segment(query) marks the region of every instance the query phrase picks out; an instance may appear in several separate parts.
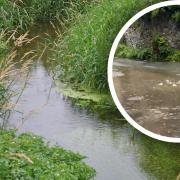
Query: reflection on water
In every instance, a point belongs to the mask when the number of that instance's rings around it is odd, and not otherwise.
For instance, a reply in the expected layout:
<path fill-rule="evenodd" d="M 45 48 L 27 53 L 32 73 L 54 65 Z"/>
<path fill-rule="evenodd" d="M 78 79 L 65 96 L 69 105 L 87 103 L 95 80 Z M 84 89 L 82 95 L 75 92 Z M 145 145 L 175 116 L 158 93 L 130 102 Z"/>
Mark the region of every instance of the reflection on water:
<path fill-rule="evenodd" d="M 114 83 L 116 92 L 121 103 L 130 116 L 139 124 L 149 130 L 155 133 L 171 137 L 180 137 L 180 75 L 179 77 L 180 69 L 180 63 L 169 63 L 151 62 L 151 63 L 139 61 L 127 60 L 116 60 L 114 64 Z"/>
<path fill-rule="evenodd" d="M 35 62 L 33 66 L 27 86 L 20 99 L 16 108 L 17 112 L 13 113 L 9 121 L 9 127 L 18 127 L 18 133 L 27 132 L 32 132 L 42 136 L 52 143 L 57 143 L 65 148 L 80 152 L 89 157 L 85 160 L 96 169 L 98 173 L 97 175 L 97 179 L 106 180 L 112 179 L 116 180 L 120 178 L 123 179 L 138 179 L 146 179 L 146 175 L 141 170 L 138 164 L 138 147 L 131 142 L 131 133 L 126 125 L 122 125 L 120 122 L 114 121 L 102 121 L 95 116 L 87 113 L 72 106 L 71 102 L 67 100 L 63 95 L 56 92 L 56 88 L 46 70 L 43 66 L 41 62 Z"/>

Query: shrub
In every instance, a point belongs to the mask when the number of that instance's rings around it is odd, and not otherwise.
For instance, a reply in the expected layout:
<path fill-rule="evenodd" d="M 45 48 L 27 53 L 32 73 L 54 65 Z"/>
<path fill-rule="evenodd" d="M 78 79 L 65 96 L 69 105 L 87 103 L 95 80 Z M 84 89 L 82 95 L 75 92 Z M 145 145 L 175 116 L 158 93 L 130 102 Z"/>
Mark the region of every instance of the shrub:
<path fill-rule="evenodd" d="M 172 61 L 180 61 L 180 50 L 174 50 L 171 55 L 170 54 L 167 58 L 167 60 Z"/>
<path fill-rule="evenodd" d="M 167 40 L 162 36 L 157 35 L 157 36 L 154 37 L 152 41 L 152 55 L 155 60 L 161 60 L 163 61 L 164 59 L 164 62 L 171 53 L 172 51 L 172 49 L 169 44 Z"/>

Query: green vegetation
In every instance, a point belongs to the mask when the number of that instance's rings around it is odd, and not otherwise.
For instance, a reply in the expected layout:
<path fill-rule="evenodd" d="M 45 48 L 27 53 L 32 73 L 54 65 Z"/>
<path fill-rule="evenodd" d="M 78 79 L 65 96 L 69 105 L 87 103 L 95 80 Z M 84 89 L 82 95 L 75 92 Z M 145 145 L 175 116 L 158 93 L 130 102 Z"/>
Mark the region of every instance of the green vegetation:
<path fill-rule="evenodd" d="M 99 0 L 95 2 L 96 6 L 92 3 L 91 5 L 87 6 L 91 1 L 85 0 L 58 1 L 50 0 L 14 1 L 0 0 L 0 15 L 0 30 L 17 28 L 24 30 L 31 24 L 37 21 L 48 20 L 54 20 L 54 17 L 65 22 L 65 21 L 72 22 L 64 37 L 58 40 L 55 59 L 57 64 L 61 66 L 61 76 L 63 80 L 73 85 L 73 89 L 66 90 L 65 94 L 73 98 L 75 103 L 81 107 L 91 109 L 94 111 L 101 109 L 102 115 L 104 111 L 109 111 L 110 117 L 115 112 L 111 110 L 115 107 L 108 93 L 106 72 L 108 55 L 113 41 L 117 33 L 128 19 L 137 12 L 150 4 L 159 0 L 144 0 L 140 1 L 136 0 L 111 0 Z M 3 179 L 69 179 L 81 179 L 79 180 L 89 179 L 95 176 L 95 170 L 91 168 L 82 162 L 83 156 L 65 150 L 57 146 L 50 147 L 43 142 L 42 138 L 31 134 L 23 134 L 19 136 L 15 136 L 15 131 L 10 131 L 0 130 L 0 177 Z M 166 145 L 149 140 L 146 147 L 150 147 L 144 150 L 145 155 L 150 158 L 144 166 L 147 171 L 153 172 L 155 176 L 165 178 L 168 171 L 168 178 L 173 179 L 177 174 L 179 163 L 176 158 L 179 157 L 178 151 Z M 124 45 L 123 50 L 130 55 L 136 56 L 143 59 L 151 56 L 149 50 L 144 49 L 143 52 L 136 50 L 129 50 Z M 0 84 L 0 103 L 4 104 L 6 89 Z M 7 48 L 7 44 L 3 38 L 0 38 L 0 52 L 4 52 Z M 180 54 L 178 50 L 173 54 L 167 56 L 173 59 L 179 59 Z M 102 94 L 96 90 L 107 91 Z M 170 156 L 175 152 L 177 156 Z M 158 169 L 162 175 L 161 177 L 158 173 Z M 71 21 L 76 18 L 74 23 Z M 162 154 L 158 154 L 162 150 Z M 150 154 L 154 154 L 153 158 Z M 148 166 L 151 167 L 149 171 Z"/>
<path fill-rule="evenodd" d="M 117 34 L 123 25 L 136 13 L 140 10 L 147 6 L 156 1 L 143 0 L 143 1 L 133 0 L 115 0 L 111 1 L 107 0 L 101 0 L 96 6 L 92 6 L 85 15 L 79 17 L 76 21 L 70 28 L 66 34 L 57 44 L 57 49 L 55 59 L 56 63 L 61 65 L 61 72 L 62 70 L 61 78 L 72 84 L 72 83 L 97 89 L 106 91 L 108 90 L 107 75 L 107 62 L 111 46 L 114 39 Z"/>
<path fill-rule="evenodd" d="M 140 33 L 142 33 L 142 31 L 147 31 L 149 37 L 146 35 L 148 37 L 141 36 L 143 37 L 141 37 L 145 44 L 148 44 L 148 48 L 143 48 L 143 45 L 138 45 L 138 48 L 135 48 L 131 45 L 127 45 L 125 41 L 122 42 L 117 49 L 116 53 L 116 57 L 121 57 L 125 58 L 142 60 L 161 61 L 180 61 L 179 55 L 180 51 L 178 47 L 174 48 L 172 44 L 170 43 L 171 39 L 169 37 L 169 41 L 168 38 L 169 34 L 165 32 L 161 32 L 161 25 L 160 27 L 159 25 L 160 29 L 153 30 L 153 27 L 156 27 L 158 22 L 159 24 L 161 20 L 167 22 L 161 18 L 164 17 L 164 19 L 171 19 L 171 20 L 178 28 L 178 24 L 180 15 L 180 10 L 178 6 L 171 6 L 169 7 L 165 7 L 157 9 L 149 13 L 144 16 L 139 20 L 133 24 L 133 28 L 137 29 L 139 27 L 141 28 Z M 152 27 L 152 33 L 148 33 L 150 32 L 145 28 L 146 25 Z M 136 43 L 136 40 L 134 40 L 134 43 Z M 150 39 L 148 38 L 150 37 L 152 38 Z"/>
<path fill-rule="evenodd" d="M 147 172 L 152 176 L 156 177 L 159 180 L 165 180 L 176 179 L 176 178 L 180 172 L 180 152 L 179 150 L 180 146 L 179 144 L 175 144 L 153 140 L 147 136 L 143 136 L 140 141 L 142 153 L 142 157 L 141 161 L 143 169 Z"/>
<path fill-rule="evenodd" d="M 91 112 L 98 114 L 100 118 L 107 118 L 108 116 L 115 117 L 115 118 L 120 117 L 122 120 L 122 117 L 116 107 L 110 95 L 106 93 L 101 93 L 97 91 L 91 90 L 93 89 L 81 88 L 77 87 L 77 88 L 71 86 L 67 86 L 65 87 L 60 89 L 61 94 L 62 93 L 72 101 L 75 106 L 79 106 L 78 107 L 83 109 L 87 109 Z"/>
<path fill-rule="evenodd" d="M 165 16 L 176 22 L 179 22 L 180 20 L 180 8 L 177 6 L 166 6 L 168 7 L 163 7 L 155 10 L 147 14 L 150 18 L 154 18 L 158 17 Z"/>
<path fill-rule="evenodd" d="M 120 44 L 117 49 L 116 51 L 116 55 L 114 56 L 119 57 L 133 59 L 141 60 L 160 61 L 180 61 L 180 51 L 172 48 L 169 44 L 165 37 L 158 35 L 154 37 L 152 41 L 152 48 L 135 48 L 129 47 L 124 44 Z"/>
<path fill-rule="evenodd" d="M 135 48 L 129 47 L 124 44 L 120 44 L 117 49 L 116 52 L 116 57 L 120 57 L 124 58 L 141 60 L 160 61 L 180 61 L 180 50 L 178 50 L 171 48 L 168 42 L 163 36 L 158 35 L 154 37 L 152 41 L 152 48 Z"/>
<path fill-rule="evenodd" d="M 62 148 L 55 146 L 50 147 L 44 143 L 41 137 L 30 134 L 21 134 L 18 138 L 15 134 L 15 131 L 8 131 L 0 130 L 0 175 L 1 179 L 47 179 L 78 180 L 87 180 L 95 176 L 95 170 L 88 166 L 82 161 L 85 157 L 70 151 L 67 151 Z"/>
<path fill-rule="evenodd" d="M 152 54 L 150 49 L 144 49 L 132 48 L 127 46 L 123 44 L 119 45 L 119 46 L 116 51 L 116 57 L 120 57 L 132 59 L 144 60 L 148 60 L 152 58 Z"/>
<path fill-rule="evenodd" d="M 88 0 L 65 0 L 61 1 L 49 0 L 34 0 L 30 1 L 28 0 L 20 1 L 22 0 L 14 1 L 4 0 L 0 0 L 0 30 L 8 28 L 9 29 L 19 28 L 22 29 L 27 29 L 27 26 L 39 20 L 53 20 L 59 17 L 62 21 L 66 19 L 66 20 L 70 20 L 77 12 L 82 13 L 84 12 L 84 7 L 92 1 Z"/>
<path fill-rule="evenodd" d="M 174 50 L 173 53 L 170 54 L 167 58 L 168 60 L 173 61 L 180 61 L 180 50 Z"/>
<path fill-rule="evenodd" d="M 17 137 L 15 135 L 15 131 L 7 131 L 0 129 L 0 179 L 60 179 L 65 180 L 74 179 L 85 180 L 90 179 L 96 175 L 95 170 L 88 166 L 82 161 L 85 157 L 65 150 L 57 146 L 50 147 L 43 142 L 42 138 L 29 134 L 23 134 Z M 62 25 L 73 20 L 77 15 L 85 12 L 85 7 L 87 7 L 91 0 L 67 0 L 63 1 L 45 0 L 47 1 L 39 0 L 26 1 L 17 0 L 19 1 L 0 0 L 0 32 L 1 30 L 0 39 L 0 112 L 0 128 L 3 128 L 6 121 L 6 111 L 7 113 L 6 105 L 10 97 L 6 98 L 7 90 L 3 83 L 16 63 L 12 61 L 14 60 L 16 55 L 16 42 L 20 43 L 19 46 L 24 46 L 24 41 L 28 41 L 27 32 L 23 36 L 18 35 L 19 39 L 16 37 L 18 33 L 23 32 L 32 24 L 39 21 L 52 21 L 58 18 L 58 22 Z M 8 52 L 9 46 L 9 38 L 12 34 L 12 51 Z M 23 65 L 24 68 L 27 72 L 27 68 Z M 30 52 L 23 52 L 28 54 Z M 21 56 L 19 60 L 21 62 Z"/>
<path fill-rule="evenodd" d="M 152 43 L 152 58 L 157 61 L 167 61 L 167 58 L 172 52 L 171 48 L 172 49 L 169 44 L 165 37 L 158 35 L 157 35 L 153 38 Z"/>

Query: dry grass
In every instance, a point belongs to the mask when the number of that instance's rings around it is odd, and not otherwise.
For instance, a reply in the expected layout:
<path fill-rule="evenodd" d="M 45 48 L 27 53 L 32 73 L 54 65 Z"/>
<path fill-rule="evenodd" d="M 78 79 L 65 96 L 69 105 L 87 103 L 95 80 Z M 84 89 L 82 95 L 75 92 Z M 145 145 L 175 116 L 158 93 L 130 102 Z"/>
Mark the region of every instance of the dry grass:
<path fill-rule="evenodd" d="M 2 91 L 0 92 L 2 97 L 0 103 L 0 126 L 4 126 L 10 115 L 11 110 L 14 108 L 17 103 L 19 98 L 23 92 L 24 88 L 18 92 L 14 92 L 13 89 L 14 86 L 21 77 L 25 75 L 28 77 L 28 72 L 29 72 L 32 61 L 36 56 L 33 51 L 31 51 L 25 52 L 20 58 L 18 52 L 18 48 L 25 46 L 33 41 L 36 37 L 29 39 L 28 36 L 28 32 L 18 36 L 16 30 L 12 31 L 11 30 L 11 35 L 10 32 L 4 31 L 0 33 L 0 38 L 1 42 L 4 42 L 5 45 L 13 44 L 13 48 L 11 48 L 10 52 L 4 55 L 0 61 L 0 83 Z M 11 103 L 10 101 L 13 96 L 19 96 L 16 102 L 15 103 Z M 6 41 L 2 41 L 6 38 L 7 39 Z M 9 35 L 9 38 L 7 38 L 7 35 Z"/>

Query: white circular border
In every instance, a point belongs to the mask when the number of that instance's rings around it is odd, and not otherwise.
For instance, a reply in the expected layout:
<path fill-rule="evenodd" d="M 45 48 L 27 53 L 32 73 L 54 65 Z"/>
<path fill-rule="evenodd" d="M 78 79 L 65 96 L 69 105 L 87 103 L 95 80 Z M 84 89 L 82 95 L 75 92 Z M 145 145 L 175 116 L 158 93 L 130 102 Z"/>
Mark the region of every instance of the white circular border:
<path fill-rule="evenodd" d="M 176 138 L 159 135 L 152 132 L 144 128 L 134 121 L 128 114 L 120 103 L 115 90 L 114 86 L 112 73 L 113 71 L 113 63 L 115 52 L 120 41 L 124 34 L 133 23 L 141 17 L 149 12 L 162 7 L 174 5 L 180 5 L 180 0 L 173 0 L 169 1 L 166 1 L 155 4 L 148 7 L 142 10 L 135 15 L 125 24 L 116 37 L 114 41 L 109 55 L 108 66 L 108 81 L 111 94 L 116 105 L 119 110 L 126 120 L 133 126 L 138 130 L 144 134 L 153 138 L 159 140 L 167 142 L 180 143 L 180 138 Z"/>

